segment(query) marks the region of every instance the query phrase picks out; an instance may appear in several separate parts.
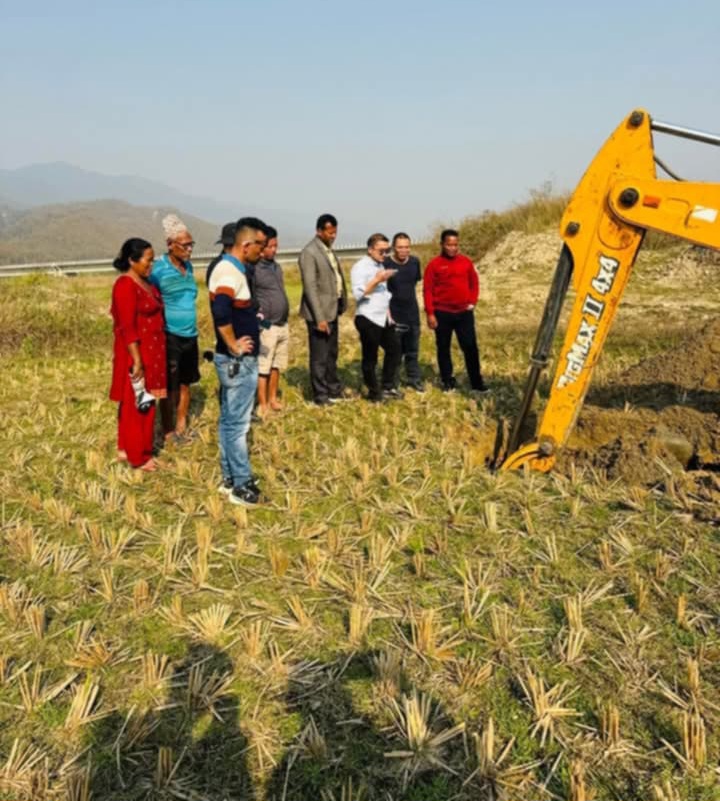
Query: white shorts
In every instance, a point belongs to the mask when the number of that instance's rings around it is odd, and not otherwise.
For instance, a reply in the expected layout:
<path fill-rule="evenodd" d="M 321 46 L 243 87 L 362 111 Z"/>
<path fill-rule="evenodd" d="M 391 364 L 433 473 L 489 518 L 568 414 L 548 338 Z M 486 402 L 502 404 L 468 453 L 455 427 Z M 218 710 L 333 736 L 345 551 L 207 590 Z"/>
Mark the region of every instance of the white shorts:
<path fill-rule="evenodd" d="M 273 325 L 269 328 L 260 330 L 260 345 L 258 361 L 259 375 L 268 375 L 272 369 L 286 370 L 288 363 L 289 324 Z"/>

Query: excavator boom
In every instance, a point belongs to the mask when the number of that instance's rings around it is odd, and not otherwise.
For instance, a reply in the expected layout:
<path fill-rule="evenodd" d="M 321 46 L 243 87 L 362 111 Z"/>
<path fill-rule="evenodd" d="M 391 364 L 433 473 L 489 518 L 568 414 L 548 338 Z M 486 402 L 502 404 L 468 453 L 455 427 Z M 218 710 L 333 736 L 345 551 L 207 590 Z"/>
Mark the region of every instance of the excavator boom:
<path fill-rule="evenodd" d="M 502 470 L 525 467 L 545 472 L 552 468 L 559 448 L 564 446 L 573 428 L 588 389 L 595 364 L 599 358 L 647 230 L 661 231 L 706 247 L 720 248 L 720 184 L 660 180 L 656 177 L 652 130 L 719 145 L 720 137 L 653 120 L 645 111 L 635 110 L 622 122 L 593 160 L 571 198 L 561 222 L 562 249 L 532 355 L 530 370 L 520 411 L 513 428 Z M 548 399 L 534 442 L 520 445 L 524 424 L 531 407 L 542 370 L 547 365 L 563 302 L 571 284 L 575 297 Z"/>

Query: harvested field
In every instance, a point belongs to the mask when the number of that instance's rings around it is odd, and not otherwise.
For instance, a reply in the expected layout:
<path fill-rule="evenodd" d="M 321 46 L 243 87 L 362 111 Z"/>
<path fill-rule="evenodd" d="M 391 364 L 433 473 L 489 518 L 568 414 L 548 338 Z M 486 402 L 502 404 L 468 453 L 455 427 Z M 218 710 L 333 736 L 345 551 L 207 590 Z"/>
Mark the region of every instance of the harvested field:
<path fill-rule="evenodd" d="M 308 407 L 304 325 L 291 317 L 291 362 L 284 385 L 285 410 L 253 430 L 252 459 L 267 496 L 261 509 L 230 508 L 218 494 L 216 378 L 207 367 L 193 397 L 194 442 L 162 452 L 167 469 L 145 476 L 115 463 L 115 408 L 106 400 L 109 378 L 108 278 L 38 278 L 0 283 L 0 404 L 0 799 L 189 799 L 442 801 L 556 799 L 611 801 L 716 801 L 720 796 L 720 539 L 717 526 L 718 383 L 720 291 L 709 283 L 701 294 L 686 272 L 673 284 L 664 268 L 678 253 L 651 252 L 639 262 L 570 446 L 552 475 L 490 473 L 484 465 L 495 445 L 498 422 L 511 419 L 519 403 L 528 357 L 554 264 L 548 244 L 514 239 L 515 269 L 483 268 L 477 330 L 493 396 L 478 402 L 464 390 L 446 396 L 434 384 L 433 341 L 424 329 L 420 355 L 429 390 L 379 408 L 358 399 L 327 410 Z M 359 349 L 351 318 L 342 322 L 340 366 L 346 385 L 359 389 Z M 200 304 L 202 346 L 211 344 L 205 295 Z M 300 287 L 293 271 L 287 276 L 295 311 Z"/>

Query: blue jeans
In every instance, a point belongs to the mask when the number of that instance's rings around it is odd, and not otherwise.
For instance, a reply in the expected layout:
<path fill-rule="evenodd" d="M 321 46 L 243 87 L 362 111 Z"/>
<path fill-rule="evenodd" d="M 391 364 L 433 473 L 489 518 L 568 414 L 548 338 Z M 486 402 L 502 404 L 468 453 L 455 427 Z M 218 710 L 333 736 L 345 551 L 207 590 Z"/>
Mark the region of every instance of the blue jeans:
<path fill-rule="evenodd" d="M 246 355 L 239 359 L 215 353 L 214 362 L 220 385 L 220 414 L 218 430 L 222 476 L 224 480 L 231 479 L 234 486 L 242 486 L 252 477 L 247 440 L 258 380 L 257 356 Z M 236 364 L 238 369 L 234 376 L 230 376 L 230 368 Z"/>

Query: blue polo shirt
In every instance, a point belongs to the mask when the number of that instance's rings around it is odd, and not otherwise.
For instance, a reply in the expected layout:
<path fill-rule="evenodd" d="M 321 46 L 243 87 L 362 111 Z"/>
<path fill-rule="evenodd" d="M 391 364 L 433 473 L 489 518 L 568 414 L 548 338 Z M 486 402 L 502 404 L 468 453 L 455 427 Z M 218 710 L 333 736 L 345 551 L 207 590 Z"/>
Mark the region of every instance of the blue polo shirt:
<path fill-rule="evenodd" d="M 184 276 L 173 264 L 168 254 L 165 254 L 154 262 L 149 279 L 151 283 L 159 289 L 162 297 L 165 309 L 165 327 L 167 332 L 181 337 L 196 337 L 198 333 L 197 324 L 196 301 L 198 290 L 194 277 L 191 261 L 184 262 L 186 271 Z"/>

